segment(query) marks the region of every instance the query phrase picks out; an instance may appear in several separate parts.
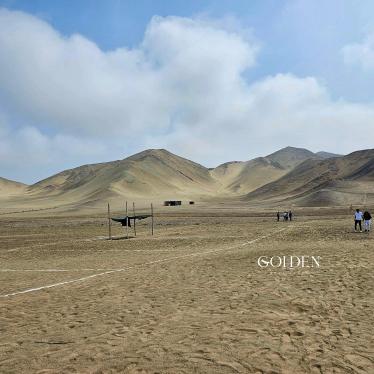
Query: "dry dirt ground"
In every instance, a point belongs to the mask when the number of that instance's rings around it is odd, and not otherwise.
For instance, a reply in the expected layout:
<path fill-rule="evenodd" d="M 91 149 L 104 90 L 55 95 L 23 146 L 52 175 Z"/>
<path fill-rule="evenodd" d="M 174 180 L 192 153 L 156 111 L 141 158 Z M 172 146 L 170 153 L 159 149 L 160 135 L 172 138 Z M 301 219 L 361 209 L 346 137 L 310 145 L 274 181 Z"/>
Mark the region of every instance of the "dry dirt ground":
<path fill-rule="evenodd" d="M 0 216 L 0 373 L 153 373 L 374 373 L 374 275 L 374 234 L 353 233 L 351 218 L 347 215 L 305 215 L 299 211 L 294 222 L 278 222 L 264 214 L 261 218 L 226 212 L 217 211 L 202 217 L 189 213 L 159 215 L 156 219 L 155 236 L 149 236 L 149 220 L 137 225 L 138 236 L 129 240 L 98 240 L 107 232 L 105 218 L 84 216 L 44 218 Z M 320 256 L 320 268 L 287 269 L 279 268 L 260 268 L 257 264 L 258 256 L 305 255 Z M 124 233 L 121 227 L 113 226 L 114 234 Z"/>

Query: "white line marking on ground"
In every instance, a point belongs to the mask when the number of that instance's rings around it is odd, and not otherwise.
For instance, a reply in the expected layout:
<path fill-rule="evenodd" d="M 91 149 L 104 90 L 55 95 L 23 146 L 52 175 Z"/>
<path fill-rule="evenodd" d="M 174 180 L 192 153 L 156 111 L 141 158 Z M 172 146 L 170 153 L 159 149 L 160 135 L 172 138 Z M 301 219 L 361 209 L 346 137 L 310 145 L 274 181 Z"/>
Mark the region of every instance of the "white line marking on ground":
<path fill-rule="evenodd" d="M 79 269 L 0 269 L 0 272 L 71 272 L 90 271 L 107 271 L 120 270 L 118 269 L 112 268 L 108 269 L 100 268 L 81 268 Z"/>
<path fill-rule="evenodd" d="M 138 267 L 150 265 L 174 260 L 200 256 L 203 255 L 221 252 L 221 251 L 230 250 L 252 244 L 259 241 L 284 231 L 288 229 L 288 227 L 269 234 L 268 234 L 246 242 L 226 248 L 221 248 L 213 250 L 172 257 L 167 258 L 148 262 L 118 269 L 109 270 L 101 273 L 94 274 L 76 279 L 69 280 L 47 285 L 6 294 L 4 295 L 0 295 L 0 298 L 5 298 L 18 295 L 23 294 L 39 291 L 56 287 L 84 281 L 90 280 L 94 278 L 125 271 L 131 269 Z"/>
<path fill-rule="evenodd" d="M 82 242 L 88 242 L 93 240 L 95 239 L 91 239 L 85 238 L 87 239 L 80 239 L 63 241 L 47 243 L 35 244 L 28 246 L 18 247 L 7 250 L 7 252 L 13 252 L 21 250 L 32 250 L 32 248 L 39 248 L 56 245 L 61 244 L 71 243 Z"/>
<path fill-rule="evenodd" d="M 14 234 L 4 235 L 0 235 L 0 238 L 9 238 L 26 237 L 43 236 L 47 235 L 44 233 L 31 233 L 29 234 Z M 52 234 L 48 233 L 48 237 L 55 236 L 57 236 L 57 234 Z"/>
<path fill-rule="evenodd" d="M 115 252 L 122 252 L 126 251 L 133 252 L 146 252 L 144 251 L 153 252 L 171 252 L 179 250 L 183 250 L 181 249 L 68 249 L 60 248 L 56 250 L 55 249 L 53 253 L 64 252 L 74 252 L 78 253 L 87 252 L 96 252 L 100 253 L 101 252 L 103 253 L 112 251 Z M 24 251 L 33 251 L 33 249 L 29 248 L 25 248 Z M 50 252 L 53 251 L 49 248 L 48 248 L 44 249 L 46 250 Z M 7 252 L 12 252 L 16 250 L 14 250 L 7 250 Z"/>

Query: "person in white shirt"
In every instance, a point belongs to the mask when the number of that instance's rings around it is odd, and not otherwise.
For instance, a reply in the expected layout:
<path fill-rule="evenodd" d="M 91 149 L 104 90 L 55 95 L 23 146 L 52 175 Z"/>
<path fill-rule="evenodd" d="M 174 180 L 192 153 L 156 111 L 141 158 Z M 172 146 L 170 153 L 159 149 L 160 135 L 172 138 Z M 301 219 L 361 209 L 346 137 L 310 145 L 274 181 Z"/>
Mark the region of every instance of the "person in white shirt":
<path fill-rule="evenodd" d="M 359 229 L 361 233 L 362 231 L 362 225 L 363 213 L 358 209 L 356 209 L 356 211 L 354 215 L 355 225 L 355 231 L 357 231 L 357 226 L 359 226 Z"/>

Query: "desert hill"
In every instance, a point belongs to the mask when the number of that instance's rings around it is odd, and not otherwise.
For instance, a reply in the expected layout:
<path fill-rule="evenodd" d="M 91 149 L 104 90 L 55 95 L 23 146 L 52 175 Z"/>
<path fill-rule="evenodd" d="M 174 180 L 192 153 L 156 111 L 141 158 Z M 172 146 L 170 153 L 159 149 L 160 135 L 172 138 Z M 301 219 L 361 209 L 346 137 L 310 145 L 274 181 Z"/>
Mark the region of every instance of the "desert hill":
<path fill-rule="evenodd" d="M 247 193 L 256 189 L 266 184 L 279 178 L 285 174 L 287 170 L 277 163 L 269 160 L 263 156 L 249 161 L 241 162 L 228 162 L 217 167 L 211 171 L 211 175 L 221 183 L 221 191 L 238 195 Z"/>
<path fill-rule="evenodd" d="M 76 168 L 63 171 L 30 186 L 0 178 L 0 195 L 4 209 L 19 207 L 26 209 L 60 207 L 71 209 L 100 206 L 107 201 L 122 205 L 125 200 L 129 199 L 145 201 L 171 199 L 217 199 L 240 198 L 250 203 L 262 202 L 271 205 L 283 202 L 290 204 L 316 206 L 333 205 L 344 205 L 374 199 L 373 189 L 374 177 L 374 150 L 358 151 L 346 156 L 341 156 L 325 152 L 314 153 L 305 149 L 291 147 L 287 147 L 264 157 L 259 157 L 252 160 L 228 162 L 211 169 L 161 149 L 152 149 L 141 152 L 122 160 L 81 166 Z"/>
<path fill-rule="evenodd" d="M 322 151 L 320 151 L 315 153 L 319 158 L 325 159 L 338 157 L 342 157 L 344 155 L 338 154 Z"/>
<path fill-rule="evenodd" d="M 257 189 L 266 184 L 275 181 L 290 171 L 295 167 L 306 160 L 311 159 L 326 159 L 330 157 L 335 157 L 336 155 L 326 152 L 314 153 L 308 150 L 302 148 L 286 147 L 267 156 L 257 158 L 247 161 L 240 161 L 228 162 L 220 165 L 210 172 L 222 185 L 223 190 L 232 193 L 241 195 L 246 194 Z"/>
<path fill-rule="evenodd" d="M 34 198 L 45 197 L 83 204 L 91 202 L 113 199 L 117 197 L 150 198 L 168 198 L 185 197 L 200 195 L 209 195 L 215 192 L 217 182 L 210 174 L 208 169 L 198 164 L 173 154 L 165 150 L 152 149 L 138 153 L 123 160 L 97 164 L 87 165 L 64 171 L 30 186 L 27 193 Z"/>
<path fill-rule="evenodd" d="M 290 147 L 286 147 L 267 156 L 266 157 L 269 161 L 274 162 L 278 164 L 285 169 L 289 169 L 289 170 L 293 168 L 304 161 L 308 159 L 315 158 L 319 158 L 318 155 L 306 149 L 300 148 Z"/>
<path fill-rule="evenodd" d="M 13 195 L 17 195 L 25 192 L 27 185 L 24 184 L 19 182 L 14 181 L 4 178 L 0 177 L 0 197 L 4 197 Z"/>
<path fill-rule="evenodd" d="M 312 158 L 305 161 L 277 180 L 270 183 L 246 195 L 246 200 L 253 201 L 292 201 L 298 205 L 312 205 L 316 206 L 327 205 L 339 205 L 353 203 L 366 203 L 366 201 L 374 199 L 374 150 L 356 151 L 344 157 L 335 157 L 322 160 Z"/>
<path fill-rule="evenodd" d="M 221 165 L 212 170 L 162 149 L 153 149 L 144 151 L 124 159 L 111 162 L 87 165 L 64 171 L 39 182 L 28 188 L 28 194 L 34 198 L 38 197 L 59 199 L 63 197 L 65 201 L 84 203 L 125 196 L 142 198 L 146 197 L 159 198 L 185 198 L 203 196 L 228 195 L 243 195 L 277 179 L 288 172 L 292 166 L 309 157 L 315 157 L 314 153 L 301 149 L 288 147 L 271 155 L 244 162 L 229 163 Z"/>

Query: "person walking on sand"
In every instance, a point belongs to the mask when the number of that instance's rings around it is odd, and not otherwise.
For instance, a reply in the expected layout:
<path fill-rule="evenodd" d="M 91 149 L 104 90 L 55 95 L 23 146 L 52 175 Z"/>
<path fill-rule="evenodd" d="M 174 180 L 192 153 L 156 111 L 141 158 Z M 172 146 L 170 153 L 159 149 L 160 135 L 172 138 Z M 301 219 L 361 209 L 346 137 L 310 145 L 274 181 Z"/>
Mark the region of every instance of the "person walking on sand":
<path fill-rule="evenodd" d="M 364 231 L 366 232 L 370 232 L 371 226 L 371 220 L 372 218 L 370 212 L 368 212 L 367 210 L 363 213 L 364 227 Z"/>
<path fill-rule="evenodd" d="M 291 221 L 292 221 L 293 214 L 291 210 L 290 210 L 288 214 L 290 222 Z"/>
<path fill-rule="evenodd" d="M 362 222 L 361 224 L 363 217 L 363 213 L 358 209 L 356 209 L 356 211 L 354 215 L 355 225 L 355 231 L 357 231 L 357 226 L 359 226 L 359 229 L 361 233 L 362 231 Z"/>
<path fill-rule="evenodd" d="M 277 215 L 277 220 L 279 223 L 280 219 L 280 213 L 278 210 Z"/>

